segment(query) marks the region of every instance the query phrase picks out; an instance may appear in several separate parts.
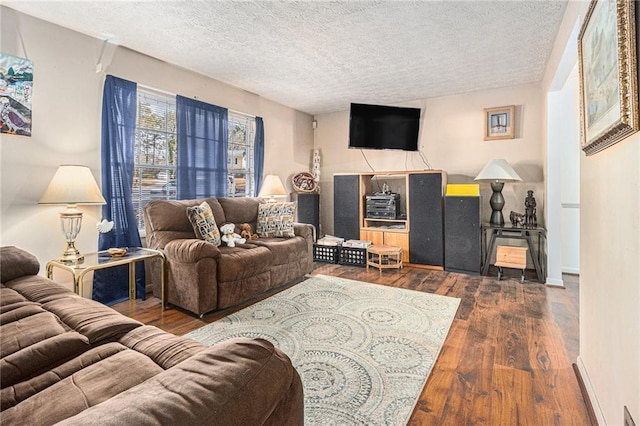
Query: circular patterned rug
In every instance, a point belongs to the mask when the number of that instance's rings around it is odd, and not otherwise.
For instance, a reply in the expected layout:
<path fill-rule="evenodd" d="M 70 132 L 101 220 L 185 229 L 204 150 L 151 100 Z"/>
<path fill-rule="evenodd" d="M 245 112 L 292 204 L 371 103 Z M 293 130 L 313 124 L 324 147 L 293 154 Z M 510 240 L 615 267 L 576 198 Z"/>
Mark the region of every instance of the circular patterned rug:
<path fill-rule="evenodd" d="M 208 345 L 239 336 L 263 338 L 272 342 L 289 356 L 302 379 L 305 398 L 305 425 L 406 425 L 447 335 L 461 299 L 320 275 L 311 278 L 284 291 L 186 335 Z"/>

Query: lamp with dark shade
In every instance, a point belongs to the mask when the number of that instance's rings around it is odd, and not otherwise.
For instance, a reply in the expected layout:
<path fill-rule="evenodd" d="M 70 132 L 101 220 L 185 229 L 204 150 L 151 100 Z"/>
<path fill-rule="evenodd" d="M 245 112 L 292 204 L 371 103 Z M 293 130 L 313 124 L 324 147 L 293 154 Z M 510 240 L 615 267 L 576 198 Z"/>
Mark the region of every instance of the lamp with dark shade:
<path fill-rule="evenodd" d="M 84 262 L 84 256 L 75 248 L 75 241 L 81 229 L 83 212 L 78 209 L 78 205 L 102 205 L 106 202 L 89 167 L 77 165 L 61 165 L 54 175 L 40 200 L 38 204 L 66 204 L 66 209 L 60 213 L 62 229 L 67 243 L 66 249 L 58 260 L 65 263 L 78 264 Z"/>
<path fill-rule="evenodd" d="M 258 195 L 259 198 L 263 198 L 267 200 L 267 202 L 276 202 L 276 197 L 285 197 L 287 193 L 281 180 L 278 175 L 267 175 L 264 179 Z"/>
<path fill-rule="evenodd" d="M 492 211 L 490 221 L 490 225 L 503 226 L 505 222 L 502 212 L 505 202 L 502 192 L 504 182 L 511 181 L 522 181 L 521 177 L 514 170 L 504 159 L 494 159 L 487 163 L 476 177 L 474 181 L 486 181 L 490 182 L 493 193 L 490 199 L 490 204 Z"/>

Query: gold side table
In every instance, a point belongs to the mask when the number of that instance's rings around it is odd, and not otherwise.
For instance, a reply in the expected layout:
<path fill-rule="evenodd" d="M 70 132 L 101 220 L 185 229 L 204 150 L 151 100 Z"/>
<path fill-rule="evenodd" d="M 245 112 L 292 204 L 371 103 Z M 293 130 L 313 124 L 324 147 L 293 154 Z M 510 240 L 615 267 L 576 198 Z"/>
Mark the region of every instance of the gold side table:
<path fill-rule="evenodd" d="M 370 266 L 377 267 L 382 273 L 382 270 L 391 268 L 400 269 L 402 268 L 402 248 L 388 245 L 372 245 L 367 248 L 367 258 L 366 262 L 367 266 L 367 270 Z"/>
<path fill-rule="evenodd" d="M 79 264 L 74 264 L 64 263 L 58 260 L 51 260 L 46 265 L 46 270 L 47 278 L 53 279 L 53 269 L 57 268 L 68 271 L 72 274 L 75 293 L 81 296 L 83 295 L 83 281 L 84 277 L 88 272 L 128 264 L 129 266 L 129 299 L 133 301 L 136 297 L 136 284 L 135 263 L 142 260 L 154 258 L 159 258 L 161 265 L 161 299 L 163 310 L 165 305 L 165 257 L 163 252 L 152 249 L 135 247 L 133 248 L 127 248 L 126 254 L 121 257 L 112 257 L 106 250 L 87 254 L 84 255 L 84 262 Z"/>

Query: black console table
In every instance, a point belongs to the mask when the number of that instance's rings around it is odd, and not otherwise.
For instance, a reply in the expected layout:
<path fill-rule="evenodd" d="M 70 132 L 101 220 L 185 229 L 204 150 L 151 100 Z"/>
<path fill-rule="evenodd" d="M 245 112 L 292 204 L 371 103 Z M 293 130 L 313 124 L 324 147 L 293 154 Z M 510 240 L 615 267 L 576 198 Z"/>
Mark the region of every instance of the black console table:
<path fill-rule="evenodd" d="M 507 239 L 517 239 L 526 240 L 530 255 L 537 274 L 538 281 L 544 284 L 546 279 L 545 270 L 546 264 L 541 240 L 546 239 L 546 229 L 539 227 L 523 227 L 499 226 L 486 223 L 482 225 L 482 248 L 484 252 L 482 258 L 484 259 L 482 267 L 482 275 L 487 275 L 491 258 L 496 248 L 496 240 L 500 238 Z M 491 230 L 491 236 L 487 245 L 487 232 Z M 536 245 L 534 245 L 533 236 L 537 237 Z"/>

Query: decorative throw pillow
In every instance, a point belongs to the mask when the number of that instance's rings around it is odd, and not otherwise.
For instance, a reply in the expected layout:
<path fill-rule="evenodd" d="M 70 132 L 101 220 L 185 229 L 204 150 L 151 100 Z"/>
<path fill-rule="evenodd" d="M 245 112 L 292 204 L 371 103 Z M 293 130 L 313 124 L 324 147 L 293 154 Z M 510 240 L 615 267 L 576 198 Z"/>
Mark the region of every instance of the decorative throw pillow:
<path fill-rule="evenodd" d="M 295 237 L 293 224 L 296 208 L 296 204 L 292 202 L 283 202 L 281 203 L 263 203 L 259 204 L 257 223 L 257 232 L 259 236 L 264 238 L 275 237 Z"/>
<path fill-rule="evenodd" d="M 221 238 L 219 230 L 216 224 L 212 210 L 208 203 L 204 200 L 199 206 L 187 207 L 187 215 L 197 237 L 213 244 L 216 246 L 221 246 Z"/>

